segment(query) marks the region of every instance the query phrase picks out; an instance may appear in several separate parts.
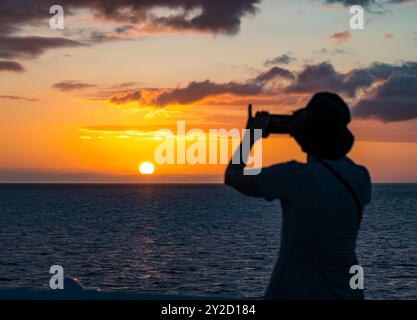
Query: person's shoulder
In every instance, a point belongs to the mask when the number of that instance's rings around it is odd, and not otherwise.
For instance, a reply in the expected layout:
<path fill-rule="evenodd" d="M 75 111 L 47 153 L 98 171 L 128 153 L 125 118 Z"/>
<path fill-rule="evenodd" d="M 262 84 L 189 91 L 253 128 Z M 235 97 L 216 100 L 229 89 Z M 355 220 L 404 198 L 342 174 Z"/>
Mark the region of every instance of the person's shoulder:
<path fill-rule="evenodd" d="M 372 192 L 372 183 L 370 174 L 366 167 L 362 165 L 356 163 L 352 160 L 350 158 L 346 158 L 350 163 L 355 170 L 355 174 L 351 178 L 352 183 L 353 181 L 353 186 L 358 193 L 362 203 L 364 205 L 368 204 L 371 200 Z"/>
<path fill-rule="evenodd" d="M 345 161 L 347 161 L 357 170 L 358 170 L 365 179 L 369 181 L 369 184 L 371 181 L 371 177 L 369 172 L 367 168 L 363 165 L 359 164 L 355 162 L 351 159 L 347 157 L 346 156 Z"/>
<path fill-rule="evenodd" d="M 270 166 L 265 168 L 265 169 L 272 170 L 281 170 L 285 169 L 290 170 L 295 170 L 304 168 L 306 165 L 305 163 L 299 162 L 295 160 L 291 160 L 291 161 L 284 162 L 276 164 Z"/>
<path fill-rule="evenodd" d="M 290 194 L 294 184 L 298 181 L 297 177 L 302 175 L 300 173 L 305 164 L 295 161 L 289 161 L 272 165 L 272 166 L 262 168 L 262 170 L 255 180 L 262 194 L 265 199 L 270 201 L 276 199 L 282 199 L 286 198 Z"/>
<path fill-rule="evenodd" d="M 296 177 L 300 176 L 304 176 L 308 169 L 305 163 L 300 162 L 293 160 L 291 161 L 283 162 L 266 167 L 262 168 L 260 176 L 267 176 L 272 177 L 272 176 L 284 178 L 283 177 L 291 178 L 293 181 Z"/>

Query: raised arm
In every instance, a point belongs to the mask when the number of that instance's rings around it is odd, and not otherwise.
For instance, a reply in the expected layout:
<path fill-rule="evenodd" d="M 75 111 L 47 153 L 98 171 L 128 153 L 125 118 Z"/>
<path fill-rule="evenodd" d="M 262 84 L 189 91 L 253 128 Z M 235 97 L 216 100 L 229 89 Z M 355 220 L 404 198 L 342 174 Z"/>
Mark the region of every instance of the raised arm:
<path fill-rule="evenodd" d="M 268 134 L 267 130 L 269 123 L 270 115 L 266 112 L 257 112 L 254 118 L 252 115 L 252 105 L 250 104 L 248 108 L 248 119 L 246 127 L 245 134 L 240 145 L 236 150 L 232 158 L 229 163 L 225 173 L 225 184 L 231 186 L 240 192 L 247 195 L 255 197 L 261 197 L 263 196 L 257 185 L 256 179 L 256 175 L 245 175 L 244 172 L 245 167 L 250 155 L 250 150 L 255 142 L 254 129 L 262 129 L 262 137 L 266 138 Z M 250 148 L 242 148 L 243 142 L 246 138 L 250 143 Z M 232 159 L 239 156 L 239 163 L 233 163 Z"/>

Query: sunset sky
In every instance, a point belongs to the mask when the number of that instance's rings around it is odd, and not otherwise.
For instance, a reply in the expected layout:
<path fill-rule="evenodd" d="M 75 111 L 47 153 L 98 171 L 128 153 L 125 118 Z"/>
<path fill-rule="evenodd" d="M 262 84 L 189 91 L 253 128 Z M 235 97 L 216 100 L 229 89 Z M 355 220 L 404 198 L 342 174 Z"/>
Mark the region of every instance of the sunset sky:
<path fill-rule="evenodd" d="M 255 111 L 263 109 L 275 113 L 288 113 L 297 108 L 304 106 L 314 92 L 326 90 L 338 93 L 347 101 L 352 110 L 353 120 L 350 126 L 357 141 L 349 156 L 355 161 L 368 167 L 374 182 L 417 182 L 417 1 L 356 1 L 365 7 L 365 29 L 352 31 L 349 27 L 349 1 L 323 0 L 273 1 L 242 0 L 230 1 L 206 0 L 143 1 L 139 0 L 105 1 L 0 0 L 0 182 L 221 182 L 225 165 L 157 165 L 153 176 L 139 175 L 138 166 L 145 161 L 154 162 L 154 149 L 161 142 L 155 139 L 155 131 L 166 128 L 175 132 L 177 120 L 184 120 L 188 129 L 240 128 L 245 125 L 247 104 L 252 101 Z M 305 156 L 293 140 L 285 136 L 273 136 L 263 141 L 264 165 L 294 159 L 305 161 Z M 65 11 L 65 30 L 52 30 L 49 26 L 49 8 L 55 4 L 62 5 Z"/>

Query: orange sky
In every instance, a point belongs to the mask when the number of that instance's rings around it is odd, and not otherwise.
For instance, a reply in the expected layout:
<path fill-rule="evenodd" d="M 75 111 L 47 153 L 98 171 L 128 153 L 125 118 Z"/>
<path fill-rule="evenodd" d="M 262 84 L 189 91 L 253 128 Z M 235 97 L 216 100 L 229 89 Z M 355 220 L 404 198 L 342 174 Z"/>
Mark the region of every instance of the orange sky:
<path fill-rule="evenodd" d="M 253 102 L 256 110 L 264 109 L 277 113 L 286 113 L 304 105 L 311 93 L 269 93 L 270 88 L 286 85 L 290 80 L 285 78 L 263 85 L 261 94 L 251 94 L 252 87 L 242 87 L 242 84 L 252 84 L 258 76 L 270 69 L 263 62 L 288 51 L 295 59 L 284 67 L 295 74 L 307 65 L 329 61 L 341 75 L 355 68 L 364 68 L 376 61 L 393 64 L 403 61 L 417 61 L 417 42 L 411 36 L 412 12 L 416 13 L 415 3 L 396 6 L 392 17 L 372 16 L 373 22 L 361 33 L 353 33 L 348 43 L 333 43 L 329 35 L 346 29 L 348 16 L 344 8 L 327 8 L 308 1 L 300 3 L 303 9 L 308 11 L 312 18 L 322 20 L 321 24 L 312 26 L 303 18 L 299 7 L 283 2 L 263 1 L 256 16 L 244 17 L 238 33 L 231 35 L 214 35 L 209 33 L 184 30 L 137 36 L 133 39 L 104 41 L 86 46 L 51 49 L 32 57 L 15 58 L 26 68 L 24 72 L 0 72 L 0 182 L 221 182 L 225 165 L 157 165 L 155 174 L 149 177 L 139 175 L 137 167 L 143 161 L 154 161 L 154 151 L 159 142 L 154 139 L 154 132 L 163 128 L 175 130 L 176 120 L 185 120 L 187 129 L 200 128 L 204 130 L 226 128 L 242 128 L 245 122 L 247 103 Z M 353 160 L 368 167 L 374 182 L 417 182 L 417 122 L 414 118 L 395 122 L 355 118 L 350 127 L 358 139 L 350 155 Z M 46 24 L 23 28 L 17 36 L 65 37 L 65 33 L 80 28 L 112 28 L 118 24 L 93 18 L 87 11 L 81 11 L 67 19 L 66 31 L 50 30 Z M 264 165 L 295 159 L 303 161 L 305 157 L 292 139 L 282 136 L 273 136 L 263 142 Z M 175 92 L 176 88 L 187 88 L 192 82 L 203 83 L 207 80 L 214 93 L 188 102 L 179 92 L 177 102 L 167 102 L 172 96 L 162 94 Z M 350 105 L 357 103 L 353 97 L 344 96 Z M 288 13 L 279 19 L 274 18 L 274 13 Z M 396 34 L 395 38 L 386 39 L 385 33 Z M 348 53 L 336 54 L 336 49 L 342 49 Z"/>

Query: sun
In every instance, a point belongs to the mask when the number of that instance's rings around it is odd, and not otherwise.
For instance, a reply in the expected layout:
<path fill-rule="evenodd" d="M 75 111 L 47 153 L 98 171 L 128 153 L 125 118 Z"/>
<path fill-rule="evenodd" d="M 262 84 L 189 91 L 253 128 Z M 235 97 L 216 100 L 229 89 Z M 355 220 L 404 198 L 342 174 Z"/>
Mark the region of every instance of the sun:
<path fill-rule="evenodd" d="M 155 167 L 153 163 L 149 162 L 142 162 L 139 167 L 139 171 L 141 174 L 148 175 L 153 174 Z"/>

